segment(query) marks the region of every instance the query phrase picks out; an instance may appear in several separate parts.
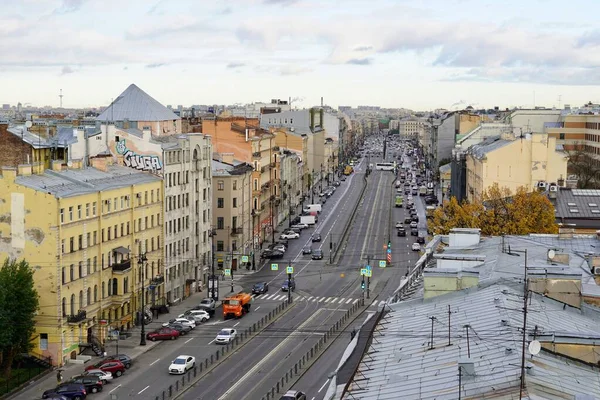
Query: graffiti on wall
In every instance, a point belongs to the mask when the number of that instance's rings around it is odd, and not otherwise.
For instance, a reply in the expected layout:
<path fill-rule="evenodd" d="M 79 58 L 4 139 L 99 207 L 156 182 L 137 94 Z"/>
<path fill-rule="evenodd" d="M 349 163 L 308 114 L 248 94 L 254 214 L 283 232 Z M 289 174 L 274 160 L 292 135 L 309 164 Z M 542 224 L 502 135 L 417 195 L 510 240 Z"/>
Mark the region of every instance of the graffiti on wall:
<path fill-rule="evenodd" d="M 139 170 L 148 171 L 158 171 L 162 170 L 162 164 L 158 156 L 142 155 L 137 154 L 131 150 L 127 148 L 125 139 L 121 139 L 116 145 L 116 149 L 119 154 L 123 155 L 123 158 L 125 166 Z"/>

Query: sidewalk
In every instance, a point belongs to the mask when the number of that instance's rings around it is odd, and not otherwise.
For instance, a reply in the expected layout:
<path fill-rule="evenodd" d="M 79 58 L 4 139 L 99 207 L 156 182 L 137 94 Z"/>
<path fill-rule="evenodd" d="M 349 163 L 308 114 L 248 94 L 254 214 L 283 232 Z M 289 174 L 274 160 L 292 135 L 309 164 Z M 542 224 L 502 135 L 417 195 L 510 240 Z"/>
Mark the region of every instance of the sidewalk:
<path fill-rule="evenodd" d="M 136 326 L 130 330 L 131 336 L 123 340 L 111 340 L 106 342 L 105 349 L 108 356 L 119 354 L 126 354 L 131 357 L 134 361 L 132 368 L 144 368 L 140 365 L 135 365 L 135 359 L 141 355 L 149 351 L 163 342 L 159 341 L 155 342 L 147 341 L 145 346 L 140 346 L 141 334 L 141 326 Z M 166 314 L 161 314 L 150 323 L 145 326 L 145 332 L 147 333 L 156 329 L 169 320 L 176 317 L 191 308 L 199 304 L 201 300 L 207 296 L 207 290 L 193 294 L 176 305 L 170 307 L 170 312 Z M 56 370 L 55 370 L 37 380 L 32 382 L 18 393 L 12 395 L 9 399 L 24 400 L 41 399 L 42 393 L 47 390 L 56 386 Z M 82 373 L 86 366 L 90 365 L 102 359 L 102 357 L 92 356 L 91 360 L 83 364 L 67 364 L 62 367 L 63 373 L 63 382 L 75 375 Z M 219 280 L 219 298 L 223 298 L 231 294 L 231 286 L 229 280 Z M 242 290 L 242 286 L 238 284 L 234 276 L 234 291 L 236 293 Z M 217 314 L 216 318 L 221 317 Z M 125 375 L 126 380 L 127 372 Z"/>

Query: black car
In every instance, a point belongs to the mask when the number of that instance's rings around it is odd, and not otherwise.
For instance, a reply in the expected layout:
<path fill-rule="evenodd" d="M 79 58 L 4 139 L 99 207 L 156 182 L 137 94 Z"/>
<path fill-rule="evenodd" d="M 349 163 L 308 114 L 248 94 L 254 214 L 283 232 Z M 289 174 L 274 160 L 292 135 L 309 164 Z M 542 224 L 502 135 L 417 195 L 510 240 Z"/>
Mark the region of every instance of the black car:
<path fill-rule="evenodd" d="M 305 246 L 302 250 L 302 254 L 304 255 L 311 254 L 312 252 L 312 248 L 309 246 Z"/>
<path fill-rule="evenodd" d="M 192 330 L 192 327 L 190 326 L 183 325 L 179 323 L 171 323 L 166 326 L 172 329 L 177 330 L 182 336 L 187 334 L 188 333 Z"/>
<path fill-rule="evenodd" d="M 323 251 L 320 249 L 314 249 L 312 252 L 312 256 L 310 257 L 314 260 L 319 260 L 323 259 Z"/>
<path fill-rule="evenodd" d="M 84 385 L 80 384 L 65 382 L 55 387 L 57 388 L 47 390 L 42 394 L 42 398 L 46 399 L 55 395 L 61 395 L 69 399 L 74 400 L 82 400 L 86 399 L 87 395 Z"/>
<path fill-rule="evenodd" d="M 419 233 L 417 228 L 412 228 L 411 231 L 411 236 L 418 236 Z"/>
<path fill-rule="evenodd" d="M 397 236 L 401 237 L 405 237 L 406 235 L 406 230 L 403 228 L 401 228 L 397 230 Z"/>
<path fill-rule="evenodd" d="M 263 294 L 267 292 L 268 292 L 268 283 L 266 282 L 261 282 L 254 284 L 254 285 L 252 289 L 252 294 Z"/>
<path fill-rule="evenodd" d="M 425 242 L 425 237 L 423 236 L 418 236 L 416 242 L 420 244 L 424 244 Z"/>
<path fill-rule="evenodd" d="M 410 224 L 412 222 L 412 218 L 410 217 L 406 217 L 404 220 L 404 224 Z"/>
<path fill-rule="evenodd" d="M 79 375 L 71 378 L 68 383 L 80 384 L 84 385 L 87 393 L 96 393 L 101 392 L 103 388 L 103 384 L 101 379 L 97 376 L 91 375 Z"/>
<path fill-rule="evenodd" d="M 425 199 L 425 203 L 428 205 L 434 204 L 438 204 L 439 202 L 437 198 L 438 197 L 432 196 L 427 196 Z"/>
<path fill-rule="evenodd" d="M 419 219 L 418 214 L 417 216 L 416 214 L 412 216 L 412 221 L 415 222 L 419 222 Z"/>
<path fill-rule="evenodd" d="M 311 239 L 313 243 L 314 242 L 321 242 L 321 235 L 319 234 L 314 234 Z"/>
<path fill-rule="evenodd" d="M 119 360 L 124 365 L 126 369 L 130 368 L 133 362 L 133 360 L 128 355 L 124 354 L 117 354 L 115 355 L 106 357 L 107 360 Z"/>
<path fill-rule="evenodd" d="M 289 290 L 294 291 L 296 287 L 295 280 L 293 279 L 291 280 L 285 280 L 282 285 L 281 290 L 283 291 L 287 291 Z"/>

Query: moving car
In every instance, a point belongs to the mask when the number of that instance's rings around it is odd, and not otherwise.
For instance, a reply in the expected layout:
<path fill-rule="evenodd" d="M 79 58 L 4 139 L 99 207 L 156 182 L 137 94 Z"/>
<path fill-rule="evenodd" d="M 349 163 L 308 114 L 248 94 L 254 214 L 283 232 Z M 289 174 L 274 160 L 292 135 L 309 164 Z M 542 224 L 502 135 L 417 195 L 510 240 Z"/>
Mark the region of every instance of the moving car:
<path fill-rule="evenodd" d="M 172 362 L 169 367 L 169 374 L 183 374 L 190 369 L 194 368 L 195 364 L 195 357 L 186 355 L 180 355 L 174 360 Z"/>
<path fill-rule="evenodd" d="M 406 235 L 406 230 L 403 228 L 399 228 L 397 231 L 397 236 L 401 237 L 405 237 Z"/>
<path fill-rule="evenodd" d="M 180 334 L 177 330 L 167 327 L 163 327 L 151 332 L 147 333 L 147 339 L 152 341 L 161 340 L 174 340 L 178 338 Z"/>
<path fill-rule="evenodd" d="M 206 322 L 209 318 L 210 320 L 210 314 L 207 310 L 203 309 L 198 309 L 200 310 L 189 310 L 184 313 L 179 315 L 178 318 L 182 318 L 193 319 L 196 323 L 197 324 L 204 322 Z"/>
<path fill-rule="evenodd" d="M 311 254 L 312 252 L 312 248 L 309 246 L 307 246 L 302 249 L 302 254 L 304 255 Z"/>
<path fill-rule="evenodd" d="M 125 354 L 117 354 L 115 355 L 109 356 L 104 359 L 107 360 L 118 360 L 122 362 L 126 369 L 130 368 L 133 362 L 132 358 Z"/>
<path fill-rule="evenodd" d="M 204 300 L 203 298 L 199 304 L 199 307 L 204 308 L 202 309 L 213 310 L 214 311 L 216 307 L 216 302 L 214 299 L 210 298 L 205 298 Z"/>
<path fill-rule="evenodd" d="M 229 343 L 234 340 L 237 335 L 237 333 L 235 329 L 231 328 L 223 328 L 218 334 L 215 339 L 215 343 L 218 344 L 225 344 Z"/>
<path fill-rule="evenodd" d="M 422 244 L 426 243 L 425 242 L 425 237 L 423 236 L 418 236 L 417 239 L 417 243 Z"/>
<path fill-rule="evenodd" d="M 252 289 L 252 294 L 263 294 L 268 292 L 268 283 L 266 282 L 261 282 L 254 284 L 254 285 Z"/>
<path fill-rule="evenodd" d="M 412 218 L 410 217 L 406 217 L 404 220 L 404 224 L 410 224 L 412 222 Z"/>
<path fill-rule="evenodd" d="M 411 228 L 411 236 L 418 236 L 419 233 L 417 228 Z"/>
<path fill-rule="evenodd" d="M 319 234 L 314 234 L 311 239 L 313 243 L 314 242 L 321 242 L 321 235 Z"/>
<path fill-rule="evenodd" d="M 118 360 L 109 360 L 105 359 L 97 362 L 96 363 L 85 368 L 86 371 L 94 369 L 99 369 L 103 371 L 107 371 L 112 373 L 112 375 L 116 377 L 120 377 L 124 373 L 126 368 L 122 362 Z"/>
<path fill-rule="evenodd" d="M 319 260 L 323 259 L 323 251 L 320 249 L 314 249 L 312 252 L 312 256 L 310 257 L 314 260 Z"/>
<path fill-rule="evenodd" d="M 300 237 L 300 234 L 297 233 L 292 231 L 288 231 L 286 232 L 285 232 L 280 235 L 280 239 L 296 239 Z"/>
<path fill-rule="evenodd" d="M 183 317 L 179 317 L 172 319 L 165 323 L 163 323 L 163 327 L 169 326 L 171 324 L 177 323 L 182 325 L 184 326 L 188 326 L 192 329 L 193 329 L 197 326 L 196 325 L 194 321 Z"/>
<path fill-rule="evenodd" d="M 411 219 L 410 226 L 412 228 L 417 228 L 418 226 L 417 222 L 415 221 L 413 220 L 415 219 Z"/>
<path fill-rule="evenodd" d="M 281 290 L 283 291 L 287 291 L 289 290 L 294 291 L 296 287 L 295 280 L 293 279 L 291 280 L 285 280 L 282 285 Z"/>
<path fill-rule="evenodd" d="M 419 243 L 413 243 L 412 246 L 412 251 L 420 251 L 421 249 L 421 247 Z"/>
<path fill-rule="evenodd" d="M 86 399 L 87 395 L 84 385 L 80 384 L 66 382 L 59 385 L 52 389 L 47 390 L 43 392 L 42 397 L 43 399 L 47 399 L 56 395 L 61 395 L 69 399 L 74 400 L 82 400 Z"/>
<path fill-rule="evenodd" d="M 287 392 L 278 400 L 306 400 L 306 396 L 303 392 L 294 390 L 291 390 Z"/>
<path fill-rule="evenodd" d="M 397 228 L 401 228 L 403 225 L 401 221 L 397 221 L 395 227 Z"/>

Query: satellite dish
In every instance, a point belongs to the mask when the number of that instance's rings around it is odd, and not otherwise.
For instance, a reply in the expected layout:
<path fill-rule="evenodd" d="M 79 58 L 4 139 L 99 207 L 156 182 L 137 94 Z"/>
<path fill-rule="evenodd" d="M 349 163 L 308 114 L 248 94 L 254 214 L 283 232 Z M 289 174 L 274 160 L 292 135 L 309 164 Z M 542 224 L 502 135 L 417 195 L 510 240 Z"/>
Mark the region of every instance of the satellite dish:
<path fill-rule="evenodd" d="M 29 120 L 25 122 L 26 129 L 27 128 L 31 128 L 32 126 L 32 121 Z"/>
<path fill-rule="evenodd" d="M 541 345 L 539 341 L 538 340 L 534 340 L 529 344 L 528 348 L 529 352 L 532 355 L 538 355 L 541 349 Z"/>
<path fill-rule="evenodd" d="M 550 249 L 547 254 L 549 260 L 550 258 L 550 260 L 554 259 L 555 255 L 556 255 L 555 250 L 551 249 Z"/>

